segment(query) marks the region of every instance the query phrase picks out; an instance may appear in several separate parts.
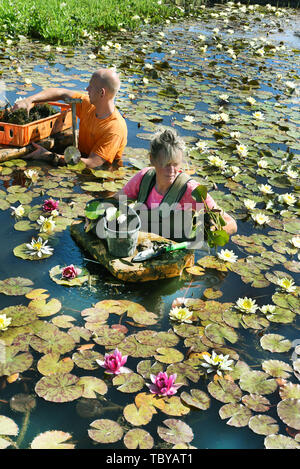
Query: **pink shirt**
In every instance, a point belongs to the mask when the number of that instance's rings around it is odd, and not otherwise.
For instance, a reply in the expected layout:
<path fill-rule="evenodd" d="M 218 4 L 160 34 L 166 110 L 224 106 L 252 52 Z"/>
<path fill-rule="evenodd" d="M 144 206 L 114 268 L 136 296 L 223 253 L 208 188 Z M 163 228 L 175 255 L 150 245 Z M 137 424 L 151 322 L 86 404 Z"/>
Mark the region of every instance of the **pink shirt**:
<path fill-rule="evenodd" d="M 133 176 L 123 188 L 123 193 L 129 198 L 135 200 L 137 199 L 139 191 L 141 181 L 144 175 L 151 167 L 146 167 Z M 187 189 L 185 193 L 179 203 L 179 204 L 183 209 L 185 204 L 192 204 L 192 207 L 195 211 L 197 202 L 191 195 L 192 191 L 200 184 L 194 180 L 190 180 L 187 184 Z M 161 202 L 164 196 L 157 192 L 154 185 L 151 191 L 146 202 L 146 206 L 150 209 L 157 208 Z M 216 207 L 216 204 L 212 197 L 208 194 L 205 201 L 207 205 L 210 209 Z"/>

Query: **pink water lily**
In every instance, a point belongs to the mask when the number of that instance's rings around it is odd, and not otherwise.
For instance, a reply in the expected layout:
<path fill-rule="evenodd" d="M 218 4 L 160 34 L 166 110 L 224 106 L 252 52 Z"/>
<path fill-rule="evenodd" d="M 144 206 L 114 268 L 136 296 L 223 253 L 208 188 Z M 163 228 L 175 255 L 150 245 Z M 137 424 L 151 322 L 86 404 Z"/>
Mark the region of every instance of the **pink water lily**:
<path fill-rule="evenodd" d="M 153 384 L 147 384 L 151 393 L 156 394 L 162 396 L 170 396 L 174 395 L 177 391 L 181 384 L 174 384 L 178 374 L 173 374 L 168 376 L 166 372 L 160 372 L 156 375 L 150 375 L 151 380 Z"/>
<path fill-rule="evenodd" d="M 59 201 L 56 201 L 50 198 L 50 199 L 45 200 L 43 204 L 43 211 L 48 212 L 52 212 L 53 210 L 57 210 L 59 205 Z"/>
<path fill-rule="evenodd" d="M 64 267 L 61 272 L 62 277 L 68 279 L 73 279 L 77 277 L 81 272 L 81 269 L 76 268 L 72 263 L 71 265 Z"/>
<path fill-rule="evenodd" d="M 120 353 L 118 349 L 114 349 L 116 350 L 111 354 L 105 354 L 104 361 L 102 360 L 96 360 L 96 361 L 100 366 L 105 368 L 105 372 L 109 374 L 114 374 L 116 375 L 122 373 L 130 372 L 131 371 L 123 366 L 127 361 L 127 357 L 129 356 L 122 356 L 121 351 Z"/>

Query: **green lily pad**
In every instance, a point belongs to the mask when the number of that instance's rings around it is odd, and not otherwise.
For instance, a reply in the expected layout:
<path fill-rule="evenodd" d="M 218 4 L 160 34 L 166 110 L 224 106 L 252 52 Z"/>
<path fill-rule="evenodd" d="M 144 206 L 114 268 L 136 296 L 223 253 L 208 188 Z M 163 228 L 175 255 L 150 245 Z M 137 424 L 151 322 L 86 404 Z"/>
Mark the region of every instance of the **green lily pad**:
<path fill-rule="evenodd" d="M 32 288 L 30 287 L 34 284 L 33 283 L 30 279 L 19 277 L 11 277 L 13 278 L 8 278 L 4 280 L 0 281 L 0 293 L 7 295 L 15 296 L 20 295 L 26 295 Z"/>
<path fill-rule="evenodd" d="M 230 343 L 234 343 L 238 340 L 238 336 L 234 329 L 225 324 L 223 324 L 211 323 L 205 327 L 205 334 L 208 339 L 217 344 L 224 345 L 225 343 L 225 339 L 229 341 Z"/>
<path fill-rule="evenodd" d="M 43 254 L 39 257 L 36 255 L 32 255 L 28 253 L 28 250 L 27 243 L 22 243 L 21 245 L 17 246 L 13 249 L 13 252 L 15 256 L 25 260 L 37 261 L 42 260 L 48 258 L 53 255 L 53 251 L 49 254 Z"/>
<path fill-rule="evenodd" d="M 290 398 L 300 399 L 300 384 L 297 384 L 289 382 L 279 388 L 279 393 L 282 400 Z"/>
<path fill-rule="evenodd" d="M 146 379 L 150 379 L 150 375 L 153 374 L 153 375 L 157 375 L 158 373 L 163 371 L 164 367 L 161 363 L 156 362 L 152 364 L 151 360 L 143 360 L 138 363 L 137 367 L 137 371 L 142 377 Z"/>
<path fill-rule="evenodd" d="M 168 419 L 163 421 L 164 427 L 158 425 L 157 431 L 160 437 L 165 441 L 169 443 L 175 444 L 184 443 L 189 443 L 193 440 L 194 436 L 192 429 L 188 425 L 181 421 L 174 419 Z"/>
<path fill-rule="evenodd" d="M 251 410 L 243 405 L 238 403 L 230 403 L 220 407 L 219 414 L 222 419 L 230 418 L 226 423 L 229 425 L 237 427 L 243 427 L 247 425 L 252 415 Z"/>
<path fill-rule="evenodd" d="M 5 351 L 4 358 L 0 362 L 0 376 L 8 376 L 12 375 L 16 373 L 21 373 L 29 369 L 32 364 L 33 360 L 33 356 L 29 352 L 19 353 L 19 348 L 15 346 L 11 346 L 9 347 L 5 347 Z"/>
<path fill-rule="evenodd" d="M 272 393 L 277 389 L 277 384 L 274 379 L 270 379 L 268 374 L 260 371 L 252 371 L 249 373 L 241 375 L 240 382 L 239 382 L 241 389 L 250 393 L 261 394 L 263 395 Z"/>
<path fill-rule="evenodd" d="M 48 302 L 44 299 L 38 299 L 40 298 L 33 300 L 29 303 L 28 307 L 33 311 L 40 317 L 46 317 L 52 315 L 53 315 L 59 312 L 62 306 L 61 302 L 58 299 L 54 298 L 48 301 Z"/>
<path fill-rule="evenodd" d="M 60 360 L 60 354 L 53 352 L 47 354 L 40 358 L 40 359 L 37 363 L 37 368 L 40 373 L 45 376 L 49 376 L 56 373 L 68 373 L 72 371 L 74 364 L 71 359 L 65 360 Z"/>
<path fill-rule="evenodd" d="M 262 368 L 265 372 L 274 377 L 279 378 L 288 378 L 293 371 L 292 367 L 287 363 L 282 361 L 276 360 L 267 360 L 262 363 Z"/>
<path fill-rule="evenodd" d="M 2 415 L 0 415 L 0 435 L 4 436 L 17 436 L 19 432 L 19 430 L 18 426 L 12 419 Z"/>
<path fill-rule="evenodd" d="M 53 449 L 57 450 L 62 449 L 64 450 L 69 449 L 74 449 L 76 444 L 66 442 L 71 439 L 72 435 L 68 433 L 62 431 L 52 430 L 53 431 L 48 431 L 41 434 L 35 437 L 31 444 L 31 449 Z"/>
<path fill-rule="evenodd" d="M 266 449 L 298 449 L 300 448 L 300 444 L 296 442 L 293 438 L 284 435 L 278 434 L 280 435 L 269 435 L 265 438 L 264 443 Z"/>
<path fill-rule="evenodd" d="M 201 410 L 207 410 L 210 406 L 210 397 L 203 391 L 196 389 L 190 389 L 190 394 L 186 392 L 182 392 L 180 396 L 181 400 L 187 405 Z"/>
<path fill-rule="evenodd" d="M 295 399 L 289 398 L 279 402 L 277 406 L 277 412 L 281 420 L 288 426 L 297 430 L 300 430 L 300 399 Z"/>
<path fill-rule="evenodd" d="M 69 373 L 57 373 L 50 376 L 45 376 L 40 379 L 37 383 L 35 387 L 35 391 L 38 396 L 41 397 L 47 401 L 59 403 L 65 402 L 69 402 L 77 399 L 82 396 L 83 390 L 82 386 L 78 385 L 79 378 Z"/>
<path fill-rule="evenodd" d="M 143 388 L 145 383 L 143 377 L 137 374 L 132 372 L 133 373 L 122 373 L 118 375 L 113 378 L 113 384 L 118 387 L 117 389 L 122 392 L 127 393 L 135 392 L 139 391 Z"/>
<path fill-rule="evenodd" d="M 179 351 L 173 348 L 169 347 L 161 347 L 156 350 L 157 354 L 154 357 L 158 362 L 170 364 L 182 361 L 184 359 L 184 355 Z"/>
<path fill-rule="evenodd" d="M 285 339 L 282 335 L 276 334 L 266 334 L 260 339 L 260 343 L 261 347 L 265 350 L 269 350 L 271 352 L 281 353 L 289 351 L 292 346 L 291 342 L 287 339 Z"/>
<path fill-rule="evenodd" d="M 96 362 L 96 360 L 103 360 L 103 355 L 98 352 L 91 350 L 81 350 L 83 351 L 76 352 L 72 355 L 72 359 L 77 366 L 86 370 L 93 370 L 99 368 L 99 366 Z"/>
<path fill-rule="evenodd" d="M 123 414 L 126 420 L 130 423 L 135 426 L 142 426 L 148 424 L 152 419 L 153 413 L 153 408 L 149 406 L 143 405 L 139 407 L 138 407 L 134 404 L 129 404 L 123 409 Z"/>
<path fill-rule="evenodd" d="M 118 423 L 108 419 L 101 419 L 93 421 L 90 425 L 91 429 L 88 430 L 88 434 L 91 439 L 99 443 L 114 443 L 118 441 L 122 438 L 124 432 L 122 428 Z"/>
<path fill-rule="evenodd" d="M 227 403 L 235 403 L 240 401 L 242 396 L 242 391 L 236 383 L 221 378 L 215 382 L 211 381 L 208 385 L 208 390 L 211 395 L 216 399 L 222 402 Z"/>
<path fill-rule="evenodd" d="M 83 376 L 85 377 L 80 377 L 80 378 L 77 384 L 84 387 L 82 397 L 91 399 L 95 399 L 97 398 L 97 394 L 104 395 L 106 394 L 108 389 L 106 383 L 102 380 L 98 378 L 91 376 Z"/>
<path fill-rule="evenodd" d="M 69 352 L 74 349 L 75 345 L 74 339 L 68 334 L 60 330 L 55 326 L 47 322 L 42 329 L 38 331 L 34 335 L 30 337 L 30 346 L 35 350 L 41 353 L 47 354 L 50 353 L 56 353 L 63 354 Z"/>
<path fill-rule="evenodd" d="M 10 326 L 15 327 L 23 326 L 29 324 L 35 320 L 37 316 L 37 314 L 29 308 L 25 306 L 19 305 L 15 305 L 17 306 L 8 307 L 1 310 L 1 314 L 5 314 L 8 318 L 11 318 L 11 321 Z"/>
<path fill-rule="evenodd" d="M 271 405 L 270 401 L 266 398 L 263 396 L 256 394 L 250 394 L 242 397 L 242 402 L 250 409 L 256 412 L 264 412 L 268 411 Z"/>
<path fill-rule="evenodd" d="M 270 417 L 271 416 L 259 414 L 254 416 L 250 418 L 249 423 L 249 428 L 255 433 L 263 435 L 275 435 L 279 430 L 279 426 L 274 418 Z"/>
<path fill-rule="evenodd" d="M 127 449 L 149 449 L 153 448 L 154 442 L 154 441 L 151 435 L 146 431 L 142 429 L 136 428 L 132 428 L 134 429 L 129 430 L 124 437 L 124 443 Z"/>
<path fill-rule="evenodd" d="M 73 316 L 65 315 L 61 315 L 53 318 L 51 322 L 56 326 L 60 328 L 62 328 L 69 329 L 71 326 L 72 328 L 72 322 L 76 320 L 75 319 Z"/>
<path fill-rule="evenodd" d="M 123 344 L 124 342 L 125 335 L 123 332 L 116 329 L 111 328 L 107 325 L 99 325 L 98 327 L 94 329 L 95 334 L 96 332 L 96 337 L 93 339 L 95 343 L 111 348 L 117 346 L 121 343 Z M 89 329 L 92 327 L 93 323 L 89 322 L 87 322 L 85 326 L 85 327 Z"/>
<path fill-rule="evenodd" d="M 180 416 L 187 415 L 190 411 L 191 410 L 189 406 L 185 405 L 185 403 L 177 396 L 170 396 L 172 397 L 168 397 L 164 398 L 164 404 L 160 409 L 162 412 L 168 415 L 173 416 Z"/>

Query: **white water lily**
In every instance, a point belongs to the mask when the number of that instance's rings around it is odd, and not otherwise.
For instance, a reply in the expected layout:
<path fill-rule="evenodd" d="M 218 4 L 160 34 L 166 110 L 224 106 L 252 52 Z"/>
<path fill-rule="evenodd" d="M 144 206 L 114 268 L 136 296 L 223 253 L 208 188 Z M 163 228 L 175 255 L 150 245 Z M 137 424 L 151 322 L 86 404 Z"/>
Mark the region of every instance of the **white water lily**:
<path fill-rule="evenodd" d="M 243 201 L 245 206 L 248 210 L 252 210 L 255 209 L 256 205 L 256 202 L 250 199 L 244 199 Z"/>
<path fill-rule="evenodd" d="M 234 139 L 239 139 L 240 135 L 241 135 L 239 131 L 234 131 L 230 133 L 230 137 Z"/>
<path fill-rule="evenodd" d="M 257 54 L 261 56 L 264 56 L 265 52 L 263 48 L 259 48 L 261 49 L 258 49 L 254 52 Z"/>
<path fill-rule="evenodd" d="M 24 215 L 25 211 L 25 210 L 21 203 L 18 207 L 14 207 L 12 206 L 10 207 L 12 211 L 14 216 L 18 217 L 22 217 Z"/>
<path fill-rule="evenodd" d="M 208 352 L 204 352 L 201 357 L 205 360 L 201 363 L 201 366 L 205 368 L 207 373 L 210 373 L 215 372 L 220 376 L 222 376 L 222 372 L 225 371 L 232 371 L 232 369 L 231 365 L 233 364 L 233 360 L 229 360 L 229 355 L 215 354 L 217 353 L 213 350 L 211 356 Z"/>
<path fill-rule="evenodd" d="M 0 331 L 6 331 L 12 320 L 12 318 L 7 317 L 6 314 L 0 314 Z"/>
<path fill-rule="evenodd" d="M 255 105 L 256 103 L 256 102 L 255 98 L 251 97 L 247 97 L 246 100 L 250 105 Z"/>
<path fill-rule="evenodd" d="M 55 217 L 59 216 L 59 211 L 56 209 L 55 209 L 51 211 L 51 217 Z"/>
<path fill-rule="evenodd" d="M 294 205 L 295 204 L 297 199 L 296 198 L 293 194 L 289 193 L 285 193 L 278 196 L 278 199 L 280 203 L 284 203 L 290 206 Z"/>
<path fill-rule="evenodd" d="M 260 212 L 258 213 L 252 214 L 251 216 L 254 221 L 260 225 L 262 225 L 269 222 L 270 221 L 269 217 L 264 214 Z"/>
<path fill-rule="evenodd" d="M 121 44 L 117 43 L 115 43 L 114 46 L 115 49 L 120 50 L 121 50 Z"/>
<path fill-rule="evenodd" d="M 268 161 L 267 161 L 263 159 L 259 160 L 257 163 L 258 167 L 264 169 L 268 167 Z"/>
<path fill-rule="evenodd" d="M 274 312 L 276 308 L 276 307 L 277 306 L 268 304 L 266 305 L 262 305 L 264 306 L 260 307 L 261 312 L 264 314 L 270 313 L 274 313 Z"/>
<path fill-rule="evenodd" d="M 102 44 L 101 49 L 105 52 L 109 51 L 110 47 L 107 45 L 103 45 Z"/>
<path fill-rule="evenodd" d="M 238 144 L 240 145 L 236 145 L 236 147 L 237 151 L 240 156 L 246 157 L 248 153 L 248 151 L 247 147 L 243 144 Z"/>
<path fill-rule="evenodd" d="M 206 37 L 205 35 L 198 35 L 197 38 L 201 41 L 205 41 Z"/>
<path fill-rule="evenodd" d="M 117 208 L 115 207 L 108 207 L 106 210 L 106 219 L 109 221 L 111 221 L 116 218 L 117 210 Z"/>
<path fill-rule="evenodd" d="M 143 82 L 144 84 L 148 84 L 149 82 L 149 80 L 145 77 L 143 77 Z"/>
<path fill-rule="evenodd" d="M 205 46 L 199 47 L 199 50 L 203 53 L 205 53 L 207 49 L 207 45 L 203 45 Z"/>
<path fill-rule="evenodd" d="M 152 64 L 150 63 L 145 63 L 144 67 L 145 69 L 149 69 L 150 70 L 154 68 Z"/>
<path fill-rule="evenodd" d="M 260 120 L 264 120 L 264 116 L 263 113 L 259 112 L 261 111 L 257 111 L 252 114 L 252 115 L 255 119 Z"/>
<path fill-rule="evenodd" d="M 36 182 L 38 178 L 39 175 L 37 171 L 29 169 L 24 171 L 24 175 L 33 182 Z"/>
<path fill-rule="evenodd" d="M 228 122 L 229 120 L 229 115 L 225 113 L 222 113 L 218 114 L 213 114 L 210 116 L 212 120 L 213 120 L 217 122 Z"/>
<path fill-rule="evenodd" d="M 228 102 L 229 97 L 230 96 L 226 94 L 222 94 L 217 97 L 220 99 L 220 100 Z"/>
<path fill-rule="evenodd" d="M 25 244 L 28 249 L 27 253 L 33 256 L 37 256 L 41 258 L 44 255 L 51 255 L 53 250 L 54 249 L 49 246 L 47 246 L 48 241 L 47 240 L 43 242 L 43 239 L 39 236 L 37 240 L 33 238 L 30 244 Z"/>
<path fill-rule="evenodd" d="M 296 88 L 296 84 L 294 82 L 288 81 L 286 82 L 285 83 L 286 87 L 290 89 L 294 89 L 293 90 Z"/>
<path fill-rule="evenodd" d="M 299 176 L 298 172 L 294 170 L 293 170 L 289 167 L 288 167 L 285 173 L 289 178 L 293 179 L 297 179 Z"/>
<path fill-rule="evenodd" d="M 37 222 L 40 226 L 40 232 L 47 233 L 51 233 L 54 231 L 56 224 L 54 220 L 53 220 L 51 215 L 49 218 L 47 218 L 42 216 L 41 215 L 37 221 Z"/>
<path fill-rule="evenodd" d="M 267 203 L 265 209 L 266 207 L 266 210 L 272 209 L 274 205 L 273 201 L 269 200 Z"/>
<path fill-rule="evenodd" d="M 92 53 L 93 54 L 89 54 L 88 57 L 90 60 L 94 60 L 96 57 L 96 55 Z"/>
<path fill-rule="evenodd" d="M 243 298 L 239 298 L 236 303 L 237 308 L 241 311 L 245 313 L 251 313 L 251 314 L 255 313 L 258 308 L 258 306 L 255 301 L 253 299 L 246 297 Z"/>
<path fill-rule="evenodd" d="M 264 194 L 273 194 L 274 192 L 271 186 L 267 184 L 262 184 L 258 186 L 258 189 Z"/>
<path fill-rule="evenodd" d="M 230 166 L 230 170 L 232 171 L 234 175 L 238 175 L 241 171 L 241 169 L 237 166 Z"/>
<path fill-rule="evenodd" d="M 135 95 L 131 93 L 131 94 L 128 95 L 128 96 L 130 100 L 134 100 L 135 99 Z"/>
<path fill-rule="evenodd" d="M 296 237 L 291 238 L 290 242 L 294 247 L 299 248 L 300 248 L 300 236 L 294 236 Z"/>
<path fill-rule="evenodd" d="M 293 280 L 290 279 L 286 277 L 285 277 L 277 280 L 277 285 L 280 287 L 285 291 L 289 293 L 291 293 L 295 291 L 297 287 L 296 286 Z"/>
<path fill-rule="evenodd" d="M 208 147 L 207 148 L 207 143 L 205 141 L 201 140 L 200 140 L 195 144 L 198 149 L 202 152 L 203 152 L 207 151 Z"/>
<path fill-rule="evenodd" d="M 51 46 L 50 45 L 46 45 L 44 48 L 44 52 L 45 51 L 49 52 L 51 50 Z"/>
<path fill-rule="evenodd" d="M 169 315 L 171 319 L 179 322 L 186 323 L 192 323 L 191 319 L 193 314 L 193 312 L 187 308 L 185 307 L 175 307 L 170 310 Z"/>
<path fill-rule="evenodd" d="M 232 263 L 236 262 L 238 258 L 238 256 L 234 254 L 235 253 L 231 250 L 225 249 L 220 249 L 222 250 L 218 253 L 217 254 L 218 258 L 222 260 L 227 262 Z"/>
<path fill-rule="evenodd" d="M 221 158 L 216 155 L 209 155 L 208 157 L 208 161 L 210 165 L 217 167 L 221 169 L 225 169 L 226 165 L 227 165 L 226 161 L 222 160 Z"/>
<path fill-rule="evenodd" d="M 185 116 L 183 120 L 184 120 L 191 123 L 194 122 L 194 117 L 192 116 L 189 115 Z"/>

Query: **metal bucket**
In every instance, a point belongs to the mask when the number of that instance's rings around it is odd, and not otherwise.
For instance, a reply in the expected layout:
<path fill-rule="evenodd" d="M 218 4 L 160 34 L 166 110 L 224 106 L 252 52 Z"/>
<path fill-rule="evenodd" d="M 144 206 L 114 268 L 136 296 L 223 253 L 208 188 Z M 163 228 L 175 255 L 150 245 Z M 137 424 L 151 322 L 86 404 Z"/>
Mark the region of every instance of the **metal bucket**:
<path fill-rule="evenodd" d="M 140 218 L 137 213 L 133 210 L 129 208 L 129 210 L 133 216 L 133 218 L 130 223 L 131 225 L 136 220 L 136 227 L 125 231 L 120 231 L 114 230 L 108 227 L 106 218 L 103 222 L 103 226 L 106 237 L 108 248 L 109 254 L 117 258 L 129 257 L 133 255 L 136 249 L 138 238 L 139 233 L 141 226 L 141 222 Z"/>

